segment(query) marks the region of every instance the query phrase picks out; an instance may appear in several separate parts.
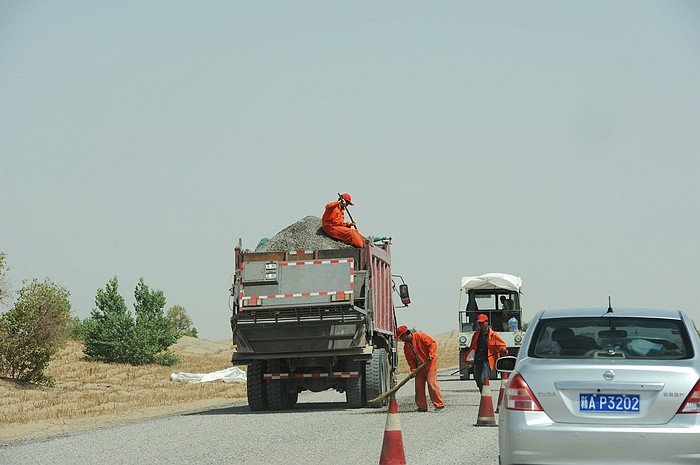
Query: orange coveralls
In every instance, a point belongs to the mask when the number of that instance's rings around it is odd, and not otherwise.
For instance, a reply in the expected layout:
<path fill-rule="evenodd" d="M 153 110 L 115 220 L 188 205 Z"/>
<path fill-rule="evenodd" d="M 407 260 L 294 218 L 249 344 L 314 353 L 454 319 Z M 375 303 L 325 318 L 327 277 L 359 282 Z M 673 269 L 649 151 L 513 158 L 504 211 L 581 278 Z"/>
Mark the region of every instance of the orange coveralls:
<path fill-rule="evenodd" d="M 437 408 L 444 407 L 444 401 L 437 380 L 437 344 L 435 340 L 425 333 L 421 332 L 412 332 L 412 343 L 405 342 L 403 348 L 406 359 L 411 371 L 415 371 L 416 367 L 430 357 L 433 360 L 429 363 L 416 374 L 415 381 L 415 402 L 418 408 L 427 410 L 426 389 L 426 382 L 428 387 L 428 393 L 433 404 Z M 417 355 L 420 361 L 415 360 Z"/>
<path fill-rule="evenodd" d="M 358 230 L 350 227 L 351 223 L 346 223 L 344 211 L 340 206 L 338 201 L 328 203 L 325 207 L 325 211 L 322 217 L 322 228 L 327 235 L 343 242 L 354 246 L 358 248 L 364 247 L 365 239 Z"/>

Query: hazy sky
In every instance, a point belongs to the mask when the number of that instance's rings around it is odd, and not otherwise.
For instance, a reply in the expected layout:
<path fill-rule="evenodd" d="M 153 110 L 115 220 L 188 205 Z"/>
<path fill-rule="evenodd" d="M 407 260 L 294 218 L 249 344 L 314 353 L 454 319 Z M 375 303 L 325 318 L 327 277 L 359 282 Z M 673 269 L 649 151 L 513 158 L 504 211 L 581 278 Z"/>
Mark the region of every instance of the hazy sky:
<path fill-rule="evenodd" d="M 526 320 L 543 308 L 597 305 L 654 306 L 687 309 L 700 324 L 700 306 L 696 295 L 700 248 L 700 5 L 694 1 L 461 1 L 339 2 L 317 1 L 0 1 L 0 251 L 6 252 L 14 291 L 26 280 L 48 278 L 69 290 L 74 315 L 85 318 L 95 306 L 95 292 L 116 275 L 130 309 L 139 278 L 166 295 L 167 305 L 184 305 L 201 337 L 214 340 L 230 338 L 228 291 L 237 239 L 249 248 L 307 215 L 322 216 L 323 206 L 344 191 L 353 196 L 352 213 L 363 235 L 392 236 L 392 272 L 402 275 L 411 288 L 412 306 L 398 310 L 398 322 L 436 335 L 457 328 L 460 277 L 495 271 L 522 276 Z"/>

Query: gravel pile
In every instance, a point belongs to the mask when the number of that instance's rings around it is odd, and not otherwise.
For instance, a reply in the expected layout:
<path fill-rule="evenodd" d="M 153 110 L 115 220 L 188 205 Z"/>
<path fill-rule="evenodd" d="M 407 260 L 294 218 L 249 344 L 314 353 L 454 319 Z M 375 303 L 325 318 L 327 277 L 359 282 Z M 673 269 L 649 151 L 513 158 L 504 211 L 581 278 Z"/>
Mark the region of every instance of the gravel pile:
<path fill-rule="evenodd" d="M 354 248 L 353 246 L 331 238 L 322 230 L 322 223 L 321 218 L 313 216 L 307 216 L 282 230 L 267 241 L 258 245 L 254 252 L 283 252 L 301 250 L 321 250 Z"/>

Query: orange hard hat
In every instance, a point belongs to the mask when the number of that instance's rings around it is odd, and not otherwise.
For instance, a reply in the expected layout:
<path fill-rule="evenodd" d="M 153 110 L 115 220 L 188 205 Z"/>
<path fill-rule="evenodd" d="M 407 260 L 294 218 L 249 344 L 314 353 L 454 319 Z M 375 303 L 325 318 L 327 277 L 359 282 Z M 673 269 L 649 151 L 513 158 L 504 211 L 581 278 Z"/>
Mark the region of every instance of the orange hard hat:
<path fill-rule="evenodd" d="M 402 325 L 397 328 L 396 333 L 397 334 L 395 339 L 397 340 L 400 339 L 401 336 L 408 331 L 409 331 L 407 327 L 408 326 Z"/>
<path fill-rule="evenodd" d="M 483 314 L 479 314 L 477 317 L 477 322 L 479 322 L 479 323 L 488 321 L 488 319 L 487 315 Z"/>

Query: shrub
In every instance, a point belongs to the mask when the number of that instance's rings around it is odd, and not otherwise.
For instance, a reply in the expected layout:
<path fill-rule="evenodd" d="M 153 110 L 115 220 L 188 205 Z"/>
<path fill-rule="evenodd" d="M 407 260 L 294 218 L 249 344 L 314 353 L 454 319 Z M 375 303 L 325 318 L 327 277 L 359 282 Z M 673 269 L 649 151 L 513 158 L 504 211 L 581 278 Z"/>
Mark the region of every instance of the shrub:
<path fill-rule="evenodd" d="M 53 385 L 53 380 L 42 373 L 51 359 L 65 343 L 68 337 L 70 321 L 70 304 L 68 299 L 69 293 L 66 289 L 58 286 L 46 279 L 42 284 L 35 279 L 21 289 L 17 301 L 12 309 L 0 317 L 0 371 L 5 376 L 23 381 L 41 384 Z"/>
<path fill-rule="evenodd" d="M 83 321 L 78 317 L 71 317 L 69 324 L 69 338 L 79 341 L 84 341 L 86 332 L 86 324 L 87 320 Z"/>
<path fill-rule="evenodd" d="M 167 317 L 171 319 L 173 329 L 186 336 L 197 337 L 198 332 L 196 328 L 192 327 L 193 322 L 187 313 L 185 308 L 179 305 L 175 305 L 168 310 Z"/>
<path fill-rule="evenodd" d="M 154 363 L 162 365 L 172 365 L 178 361 L 175 355 L 166 352 L 168 347 L 178 340 L 180 334 L 172 329 L 172 321 L 162 313 L 165 301 L 162 291 L 151 291 L 141 278 L 135 290 L 135 318 L 128 312 L 124 299 L 118 292 L 118 281 L 115 276 L 104 288 L 97 291 L 96 302 L 97 309 L 92 310 L 90 319 L 85 321 L 84 353 L 87 359 L 93 361 L 97 360 L 109 363 L 123 363 L 135 365 Z"/>

